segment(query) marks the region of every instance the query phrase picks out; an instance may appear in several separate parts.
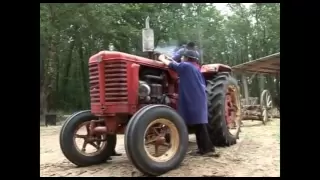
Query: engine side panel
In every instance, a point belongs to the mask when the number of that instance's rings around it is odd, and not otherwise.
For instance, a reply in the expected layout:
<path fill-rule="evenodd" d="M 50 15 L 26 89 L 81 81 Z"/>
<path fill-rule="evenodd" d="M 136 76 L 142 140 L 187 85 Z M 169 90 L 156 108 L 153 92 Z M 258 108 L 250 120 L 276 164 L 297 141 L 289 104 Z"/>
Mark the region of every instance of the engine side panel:
<path fill-rule="evenodd" d="M 161 70 L 144 66 L 140 69 L 140 75 L 139 77 L 140 81 L 139 102 L 138 104 L 142 107 L 147 104 L 164 104 L 173 107 L 175 107 L 174 101 L 172 97 L 176 97 L 177 92 L 176 85 L 177 81 L 172 78 L 169 71 Z M 145 93 L 148 92 L 150 93 Z"/>

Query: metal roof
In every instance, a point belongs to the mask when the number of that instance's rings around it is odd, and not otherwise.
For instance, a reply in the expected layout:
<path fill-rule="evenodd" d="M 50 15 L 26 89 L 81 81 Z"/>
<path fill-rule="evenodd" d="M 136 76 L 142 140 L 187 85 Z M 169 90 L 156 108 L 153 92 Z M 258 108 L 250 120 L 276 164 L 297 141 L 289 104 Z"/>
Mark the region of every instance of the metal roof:
<path fill-rule="evenodd" d="M 234 72 L 247 73 L 252 73 L 269 74 L 273 74 L 275 75 L 280 73 L 280 52 L 275 54 L 274 54 L 264 57 L 252 61 L 237 65 L 232 67 L 232 69 Z"/>

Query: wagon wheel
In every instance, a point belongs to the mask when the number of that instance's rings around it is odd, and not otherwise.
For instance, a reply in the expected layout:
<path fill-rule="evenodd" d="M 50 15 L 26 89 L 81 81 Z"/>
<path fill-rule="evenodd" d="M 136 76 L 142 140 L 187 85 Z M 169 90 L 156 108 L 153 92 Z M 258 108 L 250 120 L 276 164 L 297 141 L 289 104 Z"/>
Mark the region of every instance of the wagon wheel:
<path fill-rule="evenodd" d="M 262 111 L 263 124 L 264 124 L 269 120 L 268 115 L 270 114 L 272 119 L 272 114 L 268 111 L 271 110 L 273 108 L 273 104 L 271 95 L 269 91 L 267 90 L 263 90 L 263 92 L 261 94 L 260 100 L 260 104 Z"/>

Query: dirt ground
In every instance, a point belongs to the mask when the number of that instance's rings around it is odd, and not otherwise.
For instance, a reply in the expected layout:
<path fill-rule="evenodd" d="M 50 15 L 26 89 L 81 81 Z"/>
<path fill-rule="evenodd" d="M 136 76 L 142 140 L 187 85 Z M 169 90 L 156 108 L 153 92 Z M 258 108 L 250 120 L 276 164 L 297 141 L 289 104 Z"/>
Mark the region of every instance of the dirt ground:
<path fill-rule="evenodd" d="M 221 157 L 216 158 L 187 156 L 179 168 L 162 175 L 163 177 L 184 176 L 214 176 L 237 177 L 280 177 L 280 120 L 276 119 L 264 125 L 258 121 L 244 121 L 244 125 L 237 144 L 226 148 L 216 148 Z M 40 149 L 40 176 L 72 176 L 95 177 L 128 176 L 143 176 L 130 162 L 126 157 L 123 142 L 123 135 L 118 136 L 117 152 L 123 153 L 122 157 L 113 157 L 113 160 L 107 163 L 99 165 L 83 168 L 77 168 L 64 157 L 59 147 L 58 137 L 61 126 L 53 126 L 49 127 L 40 127 L 41 132 L 40 139 L 41 146 Z M 190 149 L 196 149 L 196 144 L 190 142 Z M 190 134 L 190 141 L 195 142 L 195 137 Z"/>

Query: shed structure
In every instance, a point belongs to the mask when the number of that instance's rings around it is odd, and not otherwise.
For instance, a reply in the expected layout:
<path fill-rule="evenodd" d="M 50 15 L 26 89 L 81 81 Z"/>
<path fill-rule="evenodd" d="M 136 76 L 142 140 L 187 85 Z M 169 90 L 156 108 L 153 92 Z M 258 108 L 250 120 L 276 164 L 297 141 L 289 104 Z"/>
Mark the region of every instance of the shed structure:
<path fill-rule="evenodd" d="M 242 75 L 242 80 L 244 92 L 244 94 L 247 104 L 249 101 L 249 97 L 248 86 L 246 78 L 247 73 L 248 74 L 260 74 L 263 79 L 263 75 L 270 75 L 279 76 L 280 74 L 280 53 L 281 52 L 270 55 L 251 61 L 241 64 L 233 66 L 232 69 L 234 73 L 238 73 Z"/>

